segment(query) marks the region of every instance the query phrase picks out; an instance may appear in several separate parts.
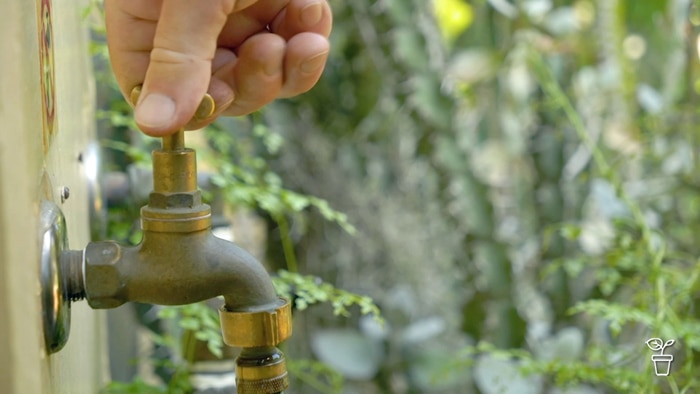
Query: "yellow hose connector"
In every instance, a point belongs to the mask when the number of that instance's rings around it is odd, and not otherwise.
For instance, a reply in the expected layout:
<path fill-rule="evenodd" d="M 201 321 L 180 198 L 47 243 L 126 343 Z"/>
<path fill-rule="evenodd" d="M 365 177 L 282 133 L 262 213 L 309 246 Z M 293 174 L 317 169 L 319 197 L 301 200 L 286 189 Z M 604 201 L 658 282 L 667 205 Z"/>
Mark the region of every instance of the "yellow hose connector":
<path fill-rule="evenodd" d="M 243 348 L 242 352 L 236 361 L 236 373 L 237 391 L 241 394 L 264 394 L 279 393 L 283 391 L 289 386 L 289 381 L 284 354 L 275 347 L 290 337 L 292 333 L 291 304 L 288 300 L 280 299 L 277 307 L 272 310 L 245 312 L 229 311 L 223 306 L 219 311 L 224 343 L 230 346 Z"/>
<path fill-rule="evenodd" d="M 245 348 L 270 347 L 276 346 L 290 337 L 292 332 L 291 305 L 289 301 L 280 298 L 280 303 L 278 307 L 273 310 L 249 312 L 243 312 L 227 311 L 223 306 L 219 311 L 224 342 L 229 346 Z"/>

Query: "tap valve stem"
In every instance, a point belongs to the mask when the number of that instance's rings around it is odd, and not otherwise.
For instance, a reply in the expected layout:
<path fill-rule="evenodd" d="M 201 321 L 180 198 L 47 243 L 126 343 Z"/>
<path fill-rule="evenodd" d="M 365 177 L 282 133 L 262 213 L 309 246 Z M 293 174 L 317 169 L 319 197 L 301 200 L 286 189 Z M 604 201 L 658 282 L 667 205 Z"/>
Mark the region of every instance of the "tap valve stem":
<path fill-rule="evenodd" d="M 210 207 L 202 202 L 202 197 L 197 185 L 196 151 L 185 147 L 184 137 L 185 133 L 182 129 L 174 133 L 162 137 L 162 148 L 153 151 L 153 190 L 149 197 L 149 204 L 141 209 L 142 227 L 145 231 L 173 233 L 189 233 L 204 230 L 211 226 L 211 212 Z M 211 116 L 215 110 L 215 104 L 213 98 L 207 93 L 196 110 L 192 121 L 205 119 Z M 141 86 L 136 86 L 131 93 L 131 101 L 136 104 L 141 92 Z"/>
<path fill-rule="evenodd" d="M 162 137 L 162 151 L 176 151 L 185 149 L 184 142 L 184 130 L 180 130 L 176 132 L 176 133 Z"/>

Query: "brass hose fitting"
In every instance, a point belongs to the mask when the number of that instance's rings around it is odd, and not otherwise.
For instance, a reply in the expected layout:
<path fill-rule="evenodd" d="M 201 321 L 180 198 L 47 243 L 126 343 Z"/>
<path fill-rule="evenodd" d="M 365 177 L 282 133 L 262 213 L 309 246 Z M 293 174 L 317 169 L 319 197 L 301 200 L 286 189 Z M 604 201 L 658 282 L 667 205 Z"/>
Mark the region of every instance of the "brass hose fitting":
<path fill-rule="evenodd" d="M 230 346 L 246 348 L 274 347 L 289 338 L 292 332 L 291 315 L 291 306 L 289 301 L 280 298 L 279 304 L 274 310 L 256 311 L 251 312 L 245 311 L 240 312 L 236 311 L 229 311 L 223 306 L 219 311 L 224 342 Z"/>
<path fill-rule="evenodd" d="M 236 361 L 236 385 L 238 393 L 253 394 L 272 394 L 281 393 L 289 387 L 289 381 L 284 354 L 276 348 L 244 348 Z"/>
<path fill-rule="evenodd" d="M 289 301 L 280 298 L 278 306 L 274 310 L 256 311 L 230 311 L 222 307 L 219 312 L 224 342 L 229 346 L 240 347 L 244 349 L 236 362 L 236 380 L 239 393 L 273 394 L 281 392 L 289 386 L 288 376 L 284 354 L 275 347 L 290 337 L 292 332 L 291 305 Z"/>

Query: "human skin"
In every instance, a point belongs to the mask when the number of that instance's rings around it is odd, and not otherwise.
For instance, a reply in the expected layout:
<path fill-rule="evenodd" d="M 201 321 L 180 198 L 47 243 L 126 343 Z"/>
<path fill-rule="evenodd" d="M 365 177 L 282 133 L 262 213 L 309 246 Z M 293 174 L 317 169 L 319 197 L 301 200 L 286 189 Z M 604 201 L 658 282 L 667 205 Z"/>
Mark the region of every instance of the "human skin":
<path fill-rule="evenodd" d="M 201 128 L 223 115 L 238 116 L 254 112 L 275 99 L 295 96 L 311 89 L 320 78 L 328 56 L 332 16 L 328 0 L 105 0 L 107 37 L 112 67 L 122 93 L 127 99 L 135 86 L 143 85 L 141 94 L 135 106 L 135 119 L 142 131 L 151 136 L 168 135 L 184 127 L 191 129 Z M 216 112 L 207 119 L 190 123 L 195 110 L 205 93 L 210 93 L 216 104 Z"/>

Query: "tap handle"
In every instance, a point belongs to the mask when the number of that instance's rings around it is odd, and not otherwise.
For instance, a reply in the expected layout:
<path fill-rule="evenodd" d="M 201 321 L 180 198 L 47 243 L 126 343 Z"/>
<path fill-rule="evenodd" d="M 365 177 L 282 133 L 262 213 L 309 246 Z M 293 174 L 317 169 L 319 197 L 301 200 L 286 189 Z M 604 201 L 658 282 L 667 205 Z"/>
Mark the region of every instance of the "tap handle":
<path fill-rule="evenodd" d="M 190 122 L 200 121 L 209 117 L 215 112 L 215 103 L 212 97 L 207 92 L 196 110 Z M 182 150 L 185 148 L 184 143 L 184 129 L 180 129 L 175 133 L 162 137 L 162 151 L 171 151 Z M 133 105 L 136 105 L 141 92 L 142 86 L 137 84 L 132 90 L 130 94 L 130 99 Z"/>

